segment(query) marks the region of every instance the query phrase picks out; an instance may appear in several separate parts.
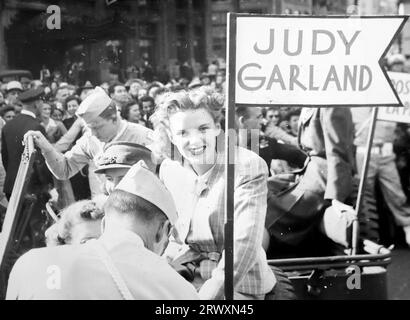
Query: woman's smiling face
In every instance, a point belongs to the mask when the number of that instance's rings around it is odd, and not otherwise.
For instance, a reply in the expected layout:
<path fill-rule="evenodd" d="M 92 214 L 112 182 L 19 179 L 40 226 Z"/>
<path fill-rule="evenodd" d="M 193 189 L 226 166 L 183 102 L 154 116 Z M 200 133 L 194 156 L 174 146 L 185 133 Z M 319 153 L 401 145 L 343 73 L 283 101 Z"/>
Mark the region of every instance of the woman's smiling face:
<path fill-rule="evenodd" d="M 220 133 L 220 124 L 215 122 L 210 113 L 205 108 L 198 108 L 200 109 L 190 110 L 178 111 L 170 115 L 169 120 L 171 136 L 171 140 L 178 149 L 182 156 L 188 160 L 199 175 L 204 173 L 213 166 L 216 160 L 216 138 Z"/>

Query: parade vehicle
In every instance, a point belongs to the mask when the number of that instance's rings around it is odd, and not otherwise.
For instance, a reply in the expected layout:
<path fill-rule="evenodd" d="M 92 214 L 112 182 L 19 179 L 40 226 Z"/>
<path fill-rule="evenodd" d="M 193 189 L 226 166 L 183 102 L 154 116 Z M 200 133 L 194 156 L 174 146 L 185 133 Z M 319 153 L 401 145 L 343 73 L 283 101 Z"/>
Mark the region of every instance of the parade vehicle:
<path fill-rule="evenodd" d="M 356 255 L 341 255 L 318 257 L 295 258 L 283 259 L 273 259 L 268 261 L 269 265 L 282 270 L 285 276 L 289 278 L 291 285 L 286 286 L 286 292 L 280 292 L 281 296 L 277 299 L 292 297 L 303 300 L 383 300 L 388 299 L 387 292 L 387 267 L 391 260 L 391 251 L 369 240 L 363 241 L 363 252 Z"/>
<path fill-rule="evenodd" d="M 311 300 L 334 299 L 387 299 L 387 267 L 391 260 L 391 251 L 369 240 L 363 239 L 357 254 L 350 254 L 352 241 L 345 247 L 332 241 L 328 256 L 309 256 L 267 260 L 277 279 L 277 286 L 265 299 L 270 300 L 306 299 Z M 29 140 L 26 144 L 10 202 L 0 237 L 0 267 L 1 281 L 0 288 L 6 290 L 7 276 L 14 261 L 34 244 L 24 243 L 23 238 L 24 231 L 30 216 L 30 207 L 35 203 L 35 199 L 26 192 L 35 159 L 36 153 L 32 140 Z M 27 214 L 22 214 L 24 209 Z M 6 292 L 2 292 L 3 298 Z M 44 231 L 44 227 L 39 230 Z"/>
<path fill-rule="evenodd" d="M 298 256 L 283 258 L 269 259 L 268 262 L 278 279 L 283 279 L 280 290 L 278 299 L 325 300 L 384 300 L 388 299 L 387 290 L 387 267 L 391 261 L 391 250 L 365 238 L 361 238 L 357 252 L 352 255 L 352 240 L 346 247 L 329 240 L 330 245 L 326 246 L 328 251 L 326 255 L 318 256 Z M 365 221 L 361 220 L 364 225 Z"/>

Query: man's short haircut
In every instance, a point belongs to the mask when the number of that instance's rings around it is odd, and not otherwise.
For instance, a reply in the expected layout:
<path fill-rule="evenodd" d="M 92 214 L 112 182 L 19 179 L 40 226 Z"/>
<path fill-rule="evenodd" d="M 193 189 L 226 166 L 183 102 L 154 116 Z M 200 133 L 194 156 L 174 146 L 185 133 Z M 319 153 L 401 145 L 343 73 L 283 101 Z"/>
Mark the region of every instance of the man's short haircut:
<path fill-rule="evenodd" d="M 155 105 L 155 101 L 153 97 L 149 96 L 144 96 L 139 99 L 140 107 L 142 107 L 143 102 L 147 102 L 148 101 L 152 103 L 152 107 L 156 106 Z"/>
<path fill-rule="evenodd" d="M 288 112 L 286 119 L 288 121 L 290 121 L 293 116 L 300 116 L 301 112 L 301 110 L 299 109 L 297 110 L 292 110 Z"/>
<path fill-rule="evenodd" d="M 143 198 L 128 192 L 121 190 L 114 190 L 110 195 L 107 200 L 104 206 L 104 212 L 109 215 L 113 210 L 118 214 L 134 215 L 143 222 L 148 223 L 152 222 L 156 220 L 161 222 L 168 220 L 167 216 L 156 206 Z"/>
<path fill-rule="evenodd" d="M 277 107 L 271 106 L 267 108 L 266 111 L 279 111 L 279 108 Z"/>
<path fill-rule="evenodd" d="M 119 82 L 115 82 L 111 84 L 108 89 L 108 93 L 111 97 L 111 93 L 112 95 L 115 91 L 115 87 L 119 86 L 123 86 L 125 89 L 125 85 Z"/>
<path fill-rule="evenodd" d="M 113 120 L 117 119 L 117 109 L 114 101 L 110 101 L 112 102 L 108 105 L 108 107 L 98 116 L 106 120 L 113 119 Z"/>
<path fill-rule="evenodd" d="M 13 106 L 9 105 L 5 105 L 5 106 L 0 108 L 0 116 L 3 117 L 4 117 L 4 115 L 8 112 L 12 111 L 15 112 L 15 108 Z"/>
<path fill-rule="evenodd" d="M 247 119 L 249 117 L 249 113 L 248 108 L 247 106 L 239 106 L 237 107 L 236 108 L 236 115 L 239 117 L 237 118 L 242 117 L 245 119 Z"/>
<path fill-rule="evenodd" d="M 155 101 L 153 97 L 149 96 L 145 96 L 141 97 L 138 101 L 138 103 L 140 107 L 140 108 L 142 112 L 142 107 L 143 103 L 148 101 L 151 102 L 151 106 L 153 111 L 155 108 Z"/>

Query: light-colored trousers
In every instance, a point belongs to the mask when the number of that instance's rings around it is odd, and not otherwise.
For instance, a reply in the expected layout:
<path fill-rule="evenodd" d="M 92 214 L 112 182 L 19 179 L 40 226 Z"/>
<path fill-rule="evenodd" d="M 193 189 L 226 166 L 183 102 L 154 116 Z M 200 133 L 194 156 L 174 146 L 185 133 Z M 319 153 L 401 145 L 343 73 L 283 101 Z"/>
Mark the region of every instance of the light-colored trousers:
<path fill-rule="evenodd" d="M 385 156 L 376 153 L 372 153 L 370 158 L 366 181 L 366 187 L 373 191 L 375 188 L 375 180 L 377 176 L 383 196 L 396 221 L 399 226 L 406 226 L 410 225 L 410 206 L 407 202 L 407 199 L 403 191 L 395 161 L 395 154 Z M 361 174 L 365 154 L 362 152 L 357 152 L 356 155 L 357 166 L 359 174 Z"/>

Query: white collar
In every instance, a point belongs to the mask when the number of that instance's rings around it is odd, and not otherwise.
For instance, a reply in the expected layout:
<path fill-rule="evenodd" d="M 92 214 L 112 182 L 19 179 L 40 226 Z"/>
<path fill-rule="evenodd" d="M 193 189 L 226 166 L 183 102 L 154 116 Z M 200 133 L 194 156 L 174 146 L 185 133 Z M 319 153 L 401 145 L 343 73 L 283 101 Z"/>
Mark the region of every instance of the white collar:
<path fill-rule="evenodd" d="M 24 114 L 32 117 L 36 119 L 37 118 L 36 115 L 32 112 L 28 110 L 22 109 L 21 112 L 21 114 Z"/>
<path fill-rule="evenodd" d="M 123 242 L 129 242 L 133 243 L 137 247 L 145 247 L 144 243 L 141 237 L 136 233 L 121 227 L 115 226 L 108 230 L 104 231 L 99 239 L 104 242 L 107 248 L 108 249 L 112 248 Z"/>
<path fill-rule="evenodd" d="M 124 120 L 119 120 L 121 121 L 118 133 L 117 134 L 111 141 L 114 141 L 118 140 L 118 139 L 125 131 L 128 125 L 128 121 Z"/>

